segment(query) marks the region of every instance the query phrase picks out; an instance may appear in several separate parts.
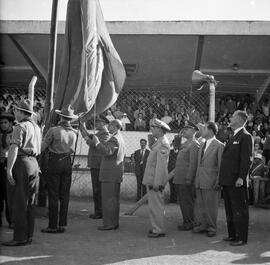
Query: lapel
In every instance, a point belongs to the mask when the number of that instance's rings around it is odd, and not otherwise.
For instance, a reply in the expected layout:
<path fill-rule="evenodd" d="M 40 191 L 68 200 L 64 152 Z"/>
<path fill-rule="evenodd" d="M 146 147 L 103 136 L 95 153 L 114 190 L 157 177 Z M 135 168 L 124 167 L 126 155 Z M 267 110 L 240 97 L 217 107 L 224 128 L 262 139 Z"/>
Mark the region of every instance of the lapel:
<path fill-rule="evenodd" d="M 216 144 L 216 140 L 214 139 L 210 144 L 206 150 L 203 156 L 202 160 L 204 160 L 211 152 L 214 148 Z"/>
<path fill-rule="evenodd" d="M 228 148 L 230 146 L 233 144 L 234 140 L 236 140 L 239 136 L 240 135 L 242 134 L 244 129 L 241 129 L 238 133 L 230 138 L 228 143 L 226 145 L 224 149 L 225 152 Z"/>

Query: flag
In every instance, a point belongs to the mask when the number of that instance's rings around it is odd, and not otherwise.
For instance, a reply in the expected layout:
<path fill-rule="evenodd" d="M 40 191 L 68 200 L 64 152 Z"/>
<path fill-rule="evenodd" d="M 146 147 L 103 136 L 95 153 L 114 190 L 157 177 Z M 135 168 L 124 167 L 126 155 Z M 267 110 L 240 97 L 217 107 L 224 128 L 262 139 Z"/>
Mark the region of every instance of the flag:
<path fill-rule="evenodd" d="M 69 0 L 67 8 L 67 16 L 62 58 L 58 83 L 55 94 L 54 109 L 61 109 L 71 104 L 76 114 L 83 113 L 93 113 L 98 114 L 103 112 L 114 104 L 124 84 L 126 75 L 123 64 L 112 42 L 106 26 L 98 0 Z"/>

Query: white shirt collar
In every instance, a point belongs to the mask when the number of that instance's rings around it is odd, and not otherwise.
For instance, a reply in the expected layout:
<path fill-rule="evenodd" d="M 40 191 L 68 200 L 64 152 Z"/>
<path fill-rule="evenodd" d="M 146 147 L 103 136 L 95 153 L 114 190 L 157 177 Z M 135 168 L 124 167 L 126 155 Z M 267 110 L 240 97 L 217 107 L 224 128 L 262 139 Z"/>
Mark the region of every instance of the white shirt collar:
<path fill-rule="evenodd" d="M 215 136 L 213 136 L 213 137 L 209 139 L 206 141 L 206 145 L 205 150 L 207 149 L 215 138 Z"/>
<path fill-rule="evenodd" d="M 244 128 L 244 126 L 243 126 L 235 130 L 234 131 L 234 135 L 232 136 L 235 136 L 240 130 Z"/>

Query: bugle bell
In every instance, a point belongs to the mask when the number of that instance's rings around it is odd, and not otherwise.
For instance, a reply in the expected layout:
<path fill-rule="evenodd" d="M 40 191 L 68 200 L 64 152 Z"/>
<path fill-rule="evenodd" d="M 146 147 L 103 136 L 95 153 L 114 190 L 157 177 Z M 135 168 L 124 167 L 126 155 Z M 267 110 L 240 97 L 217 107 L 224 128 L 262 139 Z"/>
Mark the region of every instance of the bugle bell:
<path fill-rule="evenodd" d="M 194 70 L 192 76 L 192 88 L 197 90 L 201 90 L 206 83 L 211 83 L 211 82 L 215 83 L 215 81 L 214 76 L 210 75 L 203 74 L 201 71 L 197 70 Z"/>

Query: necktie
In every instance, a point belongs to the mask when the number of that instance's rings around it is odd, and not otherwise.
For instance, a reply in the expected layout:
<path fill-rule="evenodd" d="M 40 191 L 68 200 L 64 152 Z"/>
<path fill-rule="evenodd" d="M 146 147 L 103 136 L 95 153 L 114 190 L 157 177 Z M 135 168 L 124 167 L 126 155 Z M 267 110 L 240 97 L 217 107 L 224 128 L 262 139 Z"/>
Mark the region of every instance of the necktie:
<path fill-rule="evenodd" d="M 204 155 L 205 150 L 207 142 L 206 140 L 205 142 L 202 149 L 201 156 L 201 161 Z"/>
<path fill-rule="evenodd" d="M 140 163 L 142 166 L 143 162 L 143 158 L 144 152 L 145 151 L 141 150 L 141 156 Z"/>

